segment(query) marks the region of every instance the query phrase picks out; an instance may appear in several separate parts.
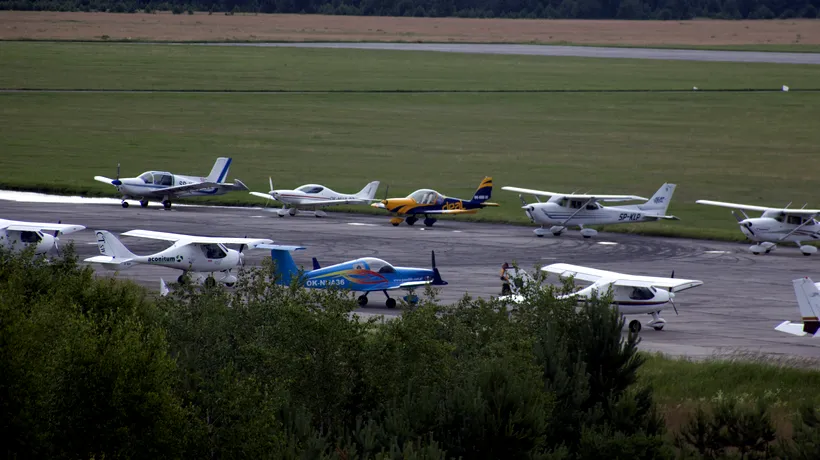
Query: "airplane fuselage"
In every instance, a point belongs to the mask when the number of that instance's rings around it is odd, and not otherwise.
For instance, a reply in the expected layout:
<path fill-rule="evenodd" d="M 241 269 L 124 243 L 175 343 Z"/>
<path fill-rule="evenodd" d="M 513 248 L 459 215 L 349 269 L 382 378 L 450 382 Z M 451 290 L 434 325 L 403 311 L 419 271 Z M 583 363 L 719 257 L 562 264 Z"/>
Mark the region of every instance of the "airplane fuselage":
<path fill-rule="evenodd" d="M 226 248 L 223 244 L 188 244 L 181 246 L 173 246 L 154 254 L 143 256 L 138 256 L 113 264 L 103 264 L 107 269 L 115 270 L 128 268 L 137 264 L 155 265 L 185 271 L 207 273 L 218 272 L 232 269 L 241 264 L 242 255 L 238 251 Z M 98 234 L 98 244 L 102 255 L 106 256 L 107 254 Z"/>
<path fill-rule="evenodd" d="M 740 229 L 748 239 L 758 242 L 789 242 L 798 243 L 802 242 L 820 240 L 820 223 L 815 222 L 804 225 L 795 231 L 800 223 L 790 223 L 767 217 L 761 217 L 746 219 L 740 222 Z"/>
<path fill-rule="evenodd" d="M 665 309 L 670 301 L 675 295 L 664 289 L 641 287 L 616 286 L 612 288 L 612 299 L 611 304 L 617 306 L 620 313 L 625 315 L 642 314 L 649 314 L 656 313 Z M 581 290 L 573 295 L 581 301 L 588 298 L 592 295 L 592 287 L 591 286 Z"/>
<path fill-rule="evenodd" d="M 544 202 L 542 203 L 532 203 L 524 207 L 526 213 L 533 223 L 555 226 L 584 226 L 655 221 L 659 220 L 651 213 L 641 210 L 636 206 L 602 206 L 597 203 L 587 205 L 584 209 L 574 208 L 563 206 L 553 202 Z"/>
<path fill-rule="evenodd" d="M 423 215 L 427 212 L 431 211 L 446 210 L 477 210 L 484 207 L 484 203 L 473 201 L 441 196 L 432 203 L 419 203 L 411 198 L 396 198 L 384 200 L 380 203 L 390 212 L 399 215 Z"/>
<path fill-rule="evenodd" d="M 13 251 L 22 251 L 34 245 L 34 251 L 36 255 L 44 254 L 50 251 L 54 246 L 55 239 L 52 235 L 38 231 L 0 230 L 0 246 Z"/>
<path fill-rule="evenodd" d="M 139 177 L 120 179 L 121 184 L 115 186 L 124 197 L 136 199 L 148 198 L 163 199 L 170 195 L 166 192 L 158 191 L 170 187 L 199 183 L 207 181 L 205 177 L 200 177 L 181 175 L 176 175 L 165 172 L 153 172 L 144 174 Z M 179 192 L 174 192 L 171 196 L 178 197 L 216 196 L 224 194 L 228 191 L 221 187 L 213 187 L 207 189 Z"/>
<path fill-rule="evenodd" d="M 326 188 L 317 193 L 307 193 L 297 190 L 275 190 L 270 194 L 273 199 L 282 203 L 288 206 L 303 208 L 315 208 L 327 206 L 331 206 L 331 203 L 313 204 L 318 201 L 338 200 L 339 201 L 354 200 L 358 199 L 355 195 L 341 194 Z"/>
<path fill-rule="evenodd" d="M 398 288 L 402 283 L 430 281 L 435 279 L 434 270 L 416 268 L 400 267 L 390 267 L 389 271 L 382 270 L 375 270 L 366 260 L 359 259 L 342 263 L 306 272 L 301 280 L 307 288 L 338 288 L 361 292 L 380 291 Z"/>

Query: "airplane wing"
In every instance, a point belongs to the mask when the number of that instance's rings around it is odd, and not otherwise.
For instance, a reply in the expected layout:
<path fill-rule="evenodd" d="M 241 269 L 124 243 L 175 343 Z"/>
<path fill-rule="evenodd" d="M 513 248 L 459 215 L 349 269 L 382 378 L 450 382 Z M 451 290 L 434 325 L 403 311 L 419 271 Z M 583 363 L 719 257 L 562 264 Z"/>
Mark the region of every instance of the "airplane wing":
<path fill-rule="evenodd" d="M 105 183 L 111 186 L 114 180 L 114 179 L 109 178 L 104 176 L 94 176 L 94 179 L 97 181 Z"/>
<path fill-rule="evenodd" d="M 81 225 L 59 224 L 47 223 L 25 222 L 13 222 L 4 228 L 7 230 L 18 231 L 49 231 L 51 232 L 56 231 L 62 234 L 68 234 L 85 229 L 86 227 Z"/>
<path fill-rule="evenodd" d="M 615 195 L 593 194 L 570 194 L 536 190 L 516 187 L 505 186 L 501 188 L 504 190 L 543 196 L 557 196 L 569 198 L 593 200 L 594 201 L 614 202 L 619 201 L 647 200 L 647 198 L 633 195 Z"/>
<path fill-rule="evenodd" d="M 615 286 L 638 287 L 657 287 L 668 289 L 672 292 L 676 292 L 702 285 L 703 281 L 675 278 L 655 277 L 625 274 L 569 264 L 558 263 L 542 267 L 543 271 L 563 277 L 568 277 L 572 276 L 576 279 L 589 282 L 602 284 L 609 283 Z"/>
<path fill-rule="evenodd" d="M 238 180 L 233 183 L 227 183 L 211 182 L 207 181 L 158 189 L 151 191 L 154 193 L 165 193 L 174 194 L 179 193 L 219 187 L 233 191 L 249 190 L 245 184 Z"/>
<path fill-rule="evenodd" d="M 145 230 L 136 229 L 121 234 L 125 236 L 130 236 L 167 241 L 180 242 L 184 244 L 198 243 L 199 244 L 215 243 L 230 244 L 244 244 L 251 248 L 262 248 L 266 244 L 272 244 L 273 240 L 268 239 L 250 238 L 226 237 L 206 237 Z"/>
<path fill-rule="evenodd" d="M 324 206 L 331 205 L 354 204 L 368 204 L 373 200 L 367 199 L 363 199 L 360 198 L 356 199 L 339 199 L 331 200 L 333 199 L 323 200 L 313 200 L 308 203 L 305 203 L 304 206 Z"/>
<path fill-rule="evenodd" d="M 763 212 L 773 210 L 777 211 L 778 210 L 791 214 L 800 215 L 811 215 L 820 213 L 820 210 L 816 209 L 780 208 L 767 207 L 751 205 L 739 204 L 735 203 L 706 200 L 697 200 L 696 203 L 700 204 L 723 207 L 730 208 Z"/>

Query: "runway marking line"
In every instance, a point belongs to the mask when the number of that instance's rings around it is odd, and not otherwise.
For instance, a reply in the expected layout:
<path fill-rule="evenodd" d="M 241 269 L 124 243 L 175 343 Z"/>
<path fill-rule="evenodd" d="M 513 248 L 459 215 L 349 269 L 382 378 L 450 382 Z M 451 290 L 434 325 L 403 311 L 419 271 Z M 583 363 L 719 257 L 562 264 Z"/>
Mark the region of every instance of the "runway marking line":
<path fill-rule="evenodd" d="M 602 245 L 615 245 L 619 244 L 617 242 L 602 241 L 597 243 L 597 244 Z"/>
<path fill-rule="evenodd" d="M 353 223 L 348 223 L 348 225 L 355 226 L 372 226 L 374 227 L 379 225 L 375 224 L 365 223 L 351 222 Z"/>

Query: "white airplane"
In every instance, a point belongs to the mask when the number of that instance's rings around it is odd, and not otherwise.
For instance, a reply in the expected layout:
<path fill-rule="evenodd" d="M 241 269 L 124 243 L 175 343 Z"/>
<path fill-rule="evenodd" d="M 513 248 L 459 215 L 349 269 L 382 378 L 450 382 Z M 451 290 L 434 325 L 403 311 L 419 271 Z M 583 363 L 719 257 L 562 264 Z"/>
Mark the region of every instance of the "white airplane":
<path fill-rule="evenodd" d="M 86 262 L 99 263 L 109 270 L 127 269 L 137 264 L 157 265 L 184 271 L 177 280 L 181 283 L 186 272 L 190 272 L 193 282 L 212 285 L 218 281 L 231 288 L 238 279 L 231 270 L 244 264 L 244 256 L 242 252 L 245 246 L 255 249 L 266 249 L 274 242 L 269 239 L 223 237 L 206 237 L 142 230 L 132 230 L 121 234 L 122 235 L 175 242 L 172 246 L 155 254 L 140 256 L 134 254 L 124 246 L 122 242 L 109 232 L 101 229 L 95 233 L 101 255 L 85 259 Z M 240 250 L 227 249 L 224 244 L 240 244 Z"/>
<path fill-rule="evenodd" d="M 21 251 L 30 246 L 35 246 L 35 255 L 45 254 L 53 249 L 59 252 L 58 242 L 59 240 L 58 234 L 68 234 L 85 229 L 85 227 L 81 225 L 42 223 L 0 219 L 0 245 L 10 250 Z M 52 232 L 51 234 L 45 232 Z"/>
<path fill-rule="evenodd" d="M 143 208 L 147 207 L 150 200 L 160 200 L 165 209 L 170 209 L 172 204 L 172 198 L 221 195 L 231 191 L 249 190 L 246 185 L 236 178 L 234 183 L 223 182 L 227 177 L 232 158 L 220 157 L 216 161 L 208 177 L 203 177 L 175 174 L 162 171 L 148 171 L 137 177 L 119 179 L 119 163 L 117 167 L 117 177 L 113 179 L 103 176 L 95 176 L 94 179 L 100 182 L 114 185 L 123 196 L 122 201 L 122 207 L 127 208 L 130 204 L 125 200 L 130 199 L 138 200 Z"/>
<path fill-rule="evenodd" d="M 806 277 L 793 280 L 793 284 L 799 308 L 804 323 L 793 323 L 789 321 L 785 321 L 775 327 L 775 330 L 798 336 L 811 336 L 820 338 L 820 290 L 818 290 L 818 284 L 813 282 L 811 278 Z"/>
<path fill-rule="evenodd" d="M 371 182 L 356 194 L 344 194 L 336 192 L 327 187 L 316 184 L 309 184 L 303 185 L 293 190 L 282 189 L 274 190 L 272 181 L 269 177 L 270 192 L 266 193 L 250 192 L 252 195 L 281 202 L 283 207 L 277 213 L 279 217 L 284 217 L 287 213 L 294 217 L 300 209 L 314 210 L 315 217 L 325 217 L 326 213 L 318 208 L 334 205 L 349 204 L 368 204 L 372 201 L 379 201 L 374 198 L 380 183 L 376 181 Z"/>
<path fill-rule="evenodd" d="M 587 225 L 599 225 L 656 221 L 662 219 L 678 220 L 676 216 L 665 215 L 677 184 L 664 183 L 651 199 L 630 195 L 571 194 L 559 193 L 507 186 L 501 188 L 504 190 L 530 194 L 536 197 L 537 203 L 528 203 L 519 195 L 523 204 L 522 208 L 533 223 L 541 224 L 540 228 L 533 230 L 537 237 L 542 237 L 549 232 L 559 237 L 569 226 L 578 226 L 584 239 L 597 235 L 597 230 L 583 227 Z M 645 204 L 613 206 L 602 206 L 599 202 L 619 202 L 645 199 Z M 549 200 L 545 202 L 539 201 L 538 196 L 549 196 Z M 551 227 L 545 229 L 545 224 Z"/>
<path fill-rule="evenodd" d="M 738 209 L 743 215 L 743 219 L 732 211 L 732 213 L 738 222 L 741 230 L 747 238 L 757 243 L 749 247 L 750 252 L 756 255 L 770 252 L 776 248 L 776 243 L 787 242 L 795 243 L 804 255 L 808 256 L 817 252 L 817 248 L 810 245 L 802 245 L 803 241 L 815 241 L 820 239 L 820 223 L 814 218 L 820 213 L 819 209 L 792 209 L 787 206 L 783 208 L 775 208 L 715 201 L 705 200 L 697 200 L 696 203 L 700 204 Z M 744 211 L 762 211 L 761 217 L 750 218 Z"/>
<path fill-rule="evenodd" d="M 595 296 L 602 296 L 612 291 L 612 304 L 617 306 L 622 315 L 648 314 L 653 317 L 647 324 L 659 332 L 667 322 L 659 316 L 669 302 L 677 314 L 674 298 L 677 292 L 702 285 L 703 281 L 674 278 L 674 271 L 671 278 L 631 275 L 562 263 L 556 263 L 541 268 L 542 271 L 564 278 L 572 277 L 592 284 L 576 292 L 560 296 L 558 298 L 571 298 L 588 299 Z M 509 286 L 514 294 L 499 298 L 519 303 L 524 299 L 515 283 Z M 642 326 L 640 321 L 632 320 L 629 324 L 630 331 L 638 333 Z"/>

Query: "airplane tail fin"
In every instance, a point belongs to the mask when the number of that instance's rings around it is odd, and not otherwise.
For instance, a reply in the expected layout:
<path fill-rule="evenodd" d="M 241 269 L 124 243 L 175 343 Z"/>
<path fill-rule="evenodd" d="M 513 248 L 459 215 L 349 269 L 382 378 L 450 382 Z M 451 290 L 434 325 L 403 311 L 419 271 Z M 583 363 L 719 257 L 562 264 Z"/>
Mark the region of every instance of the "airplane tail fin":
<path fill-rule="evenodd" d="M 638 205 L 638 208 L 643 211 L 652 211 L 661 214 L 666 214 L 666 211 L 671 201 L 676 185 L 677 184 L 664 183 L 658 190 L 647 202 L 641 205 Z"/>
<path fill-rule="evenodd" d="M 294 246 L 272 245 L 264 245 L 265 248 L 271 249 L 271 257 L 275 265 L 275 273 L 278 278 L 276 283 L 289 285 L 294 277 L 298 275 L 299 270 L 296 265 L 290 253 L 292 251 L 303 249 L 305 247 Z"/>
<path fill-rule="evenodd" d="M 317 270 L 321 268 L 317 258 L 315 256 L 313 259 L 312 257 L 313 269 L 316 270 Z"/>
<path fill-rule="evenodd" d="M 432 268 L 434 273 L 434 277 L 431 285 L 446 285 L 449 283 L 443 280 L 437 267 L 436 266 L 435 254 L 434 251 L 431 251 L 432 264 Z"/>
<path fill-rule="evenodd" d="M 221 183 L 225 181 L 228 175 L 229 169 L 233 158 L 225 157 L 218 157 L 210 173 L 206 179 L 209 182 Z"/>
<path fill-rule="evenodd" d="M 817 333 L 820 328 L 820 291 L 810 278 L 804 277 L 793 281 L 795 292 L 803 322 L 803 332 L 813 335 Z"/>
<path fill-rule="evenodd" d="M 487 176 L 483 179 L 475 193 L 472 199 L 473 202 L 483 203 L 491 198 L 492 190 L 493 186 L 492 177 Z"/>
<path fill-rule="evenodd" d="M 117 259 L 128 260 L 138 257 L 130 251 L 123 245 L 119 239 L 109 232 L 105 230 L 100 230 L 96 232 L 97 242 L 101 255 L 110 257 L 116 261 Z"/>
<path fill-rule="evenodd" d="M 368 184 L 359 192 L 355 196 L 361 199 L 370 200 L 374 199 L 375 196 L 380 183 L 379 181 L 373 181 Z"/>

